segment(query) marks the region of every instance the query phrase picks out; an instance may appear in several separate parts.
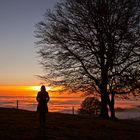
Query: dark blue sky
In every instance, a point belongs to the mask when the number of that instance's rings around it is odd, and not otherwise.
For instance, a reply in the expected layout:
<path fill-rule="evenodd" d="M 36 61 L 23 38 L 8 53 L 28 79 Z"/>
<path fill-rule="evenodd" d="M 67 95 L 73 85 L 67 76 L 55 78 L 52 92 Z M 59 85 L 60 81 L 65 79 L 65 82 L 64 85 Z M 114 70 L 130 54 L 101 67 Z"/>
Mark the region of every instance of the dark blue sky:
<path fill-rule="evenodd" d="M 34 25 L 39 22 L 42 18 L 42 15 L 45 13 L 46 9 L 54 7 L 54 6 L 58 0 L 0 0 L 0 68 L 0 85 L 25 85 L 38 84 L 41 82 L 40 81 L 36 79 L 35 75 L 40 74 L 42 73 L 42 69 L 40 65 L 38 64 L 38 60 L 34 43 L 35 41 L 34 33 L 33 33 L 35 29 Z"/>

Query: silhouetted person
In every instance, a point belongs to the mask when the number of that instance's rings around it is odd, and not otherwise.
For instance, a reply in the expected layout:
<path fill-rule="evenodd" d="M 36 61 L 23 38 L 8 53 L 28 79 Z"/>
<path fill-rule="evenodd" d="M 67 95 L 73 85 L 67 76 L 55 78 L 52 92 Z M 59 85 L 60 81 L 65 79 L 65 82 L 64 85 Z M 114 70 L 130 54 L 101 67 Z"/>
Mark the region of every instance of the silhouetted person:
<path fill-rule="evenodd" d="M 40 125 L 41 127 L 45 126 L 46 120 L 46 113 L 48 113 L 48 109 L 47 102 L 48 104 L 50 97 L 49 99 L 49 95 L 47 91 L 46 90 L 45 86 L 43 84 L 41 87 L 41 91 L 38 92 L 36 99 L 38 103 L 37 110 L 37 112 L 39 112 Z"/>

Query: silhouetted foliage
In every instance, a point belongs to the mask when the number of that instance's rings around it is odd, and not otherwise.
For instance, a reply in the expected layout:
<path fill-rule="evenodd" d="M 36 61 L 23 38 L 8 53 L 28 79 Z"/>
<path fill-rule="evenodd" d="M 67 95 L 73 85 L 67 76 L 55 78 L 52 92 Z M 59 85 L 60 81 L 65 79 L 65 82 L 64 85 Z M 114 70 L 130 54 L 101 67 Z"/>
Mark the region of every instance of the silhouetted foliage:
<path fill-rule="evenodd" d="M 101 107 L 101 103 L 97 98 L 93 97 L 88 97 L 86 98 L 85 98 L 83 102 L 82 101 L 81 106 L 79 110 L 78 109 L 78 114 L 89 114 L 97 116 L 100 114 Z"/>
<path fill-rule="evenodd" d="M 57 4 L 54 10 L 49 10 L 45 13 L 43 21 L 39 22 L 36 26 L 36 36 L 38 39 L 37 45 L 41 47 L 39 53 L 42 59 L 41 62 L 46 70 L 46 74 L 42 78 L 52 85 L 62 86 L 66 89 L 72 91 L 81 91 L 94 94 L 97 93 L 101 95 L 101 102 L 102 106 L 101 113 L 101 117 L 108 117 L 108 105 L 110 108 L 111 116 L 115 118 L 114 103 L 114 98 L 115 94 L 120 94 L 129 93 L 138 94 L 139 87 L 140 71 L 140 22 L 139 18 L 140 12 L 140 0 L 63 0 Z"/>

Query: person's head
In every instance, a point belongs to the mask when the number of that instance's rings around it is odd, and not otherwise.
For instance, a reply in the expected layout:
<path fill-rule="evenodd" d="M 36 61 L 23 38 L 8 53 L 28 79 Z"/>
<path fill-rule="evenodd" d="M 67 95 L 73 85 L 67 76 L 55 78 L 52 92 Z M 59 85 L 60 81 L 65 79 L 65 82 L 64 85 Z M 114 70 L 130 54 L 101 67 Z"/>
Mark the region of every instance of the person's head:
<path fill-rule="evenodd" d="M 44 92 L 46 91 L 46 89 L 44 85 L 41 86 L 41 91 Z"/>

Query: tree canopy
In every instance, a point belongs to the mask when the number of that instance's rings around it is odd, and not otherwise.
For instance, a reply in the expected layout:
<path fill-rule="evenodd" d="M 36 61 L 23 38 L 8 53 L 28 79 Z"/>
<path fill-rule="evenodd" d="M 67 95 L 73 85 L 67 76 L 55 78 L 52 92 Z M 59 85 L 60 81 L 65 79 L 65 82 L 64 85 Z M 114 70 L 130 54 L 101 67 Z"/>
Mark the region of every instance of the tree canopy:
<path fill-rule="evenodd" d="M 47 10 L 44 16 L 44 19 L 36 25 L 36 36 L 39 40 L 38 39 L 37 45 L 41 47 L 39 53 L 42 59 L 41 62 L 45 68 L 46 72 L 44 76 L 42 76 L 47 82 L 53 85 L 57 85 L 65 87 L 65 89 L 75 91 L 79 90 L 90 93 L 99 93 L 101 96 L 102 109 L 101 113 L 104 116 L 108 116 L 107 105 L 110 105 L 111 101 L 109 97 L 110 93 L 112 96 L 114 101 L 114 94 L 118 93 L 122 94 L 125 93 L 129 93 L 138 94 L 140 83 L 140 13 L 140 4 L 139 0 L 70 0 L 63 0 L 58 3 L 53 10 Z"/>

